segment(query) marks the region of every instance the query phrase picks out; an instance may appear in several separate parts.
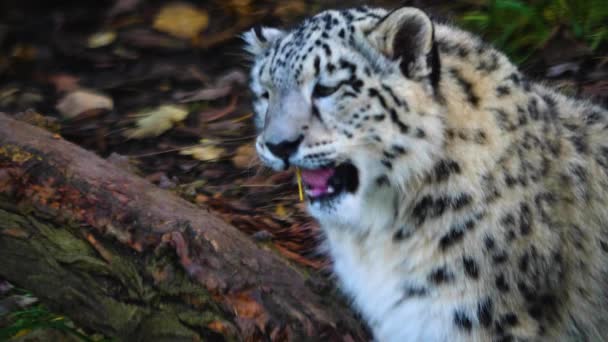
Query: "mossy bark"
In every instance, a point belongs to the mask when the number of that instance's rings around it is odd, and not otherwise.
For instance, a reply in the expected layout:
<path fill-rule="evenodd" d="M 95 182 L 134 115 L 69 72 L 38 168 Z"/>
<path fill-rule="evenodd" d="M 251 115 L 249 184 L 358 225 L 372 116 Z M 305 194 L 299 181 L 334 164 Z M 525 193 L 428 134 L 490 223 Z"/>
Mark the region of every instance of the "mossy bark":
<path fill-rule="evenodd" d="M 163 190 L 50 133 L 0 114 L 0 276 L 27 288 L 59 312 L 63 312 L 80 325 L 119 339 L 132 341 L 227 340 L 365 340 L 367 335 L 347 308 L 331 294 L 325 281 L 298 270 L 270 251 L 256 245 L 248 238 L 210 213 Z"/>
<path fill-rule="evenodd" d="M 35 212 L 10 204 L 8 197 L 2 196 L 0 200 L 0 259 L 2 263 L 0 274 L 14 282 L 25 286 L 37 295 L 54 310 L 65 313 L 84 326 L 124 340 L 157 341 L 189 341 L 224 337 L 229 340 L 236 340 L 238 336 L 237 329 L 229 322 L 235 317 L 230 317 L 215 304 L 206 290 L 188 278 L 183 270 L 176 267 L 176 258 L 167 247 L 148 253 L 134 253 L 126 248 L 118 246 L 112 241 L 101 238 L 75 224 L 65 223 L 58 225 L 37 217 Z M 221 334 L 216 331 L 217 327 L 225 327 Z"/>

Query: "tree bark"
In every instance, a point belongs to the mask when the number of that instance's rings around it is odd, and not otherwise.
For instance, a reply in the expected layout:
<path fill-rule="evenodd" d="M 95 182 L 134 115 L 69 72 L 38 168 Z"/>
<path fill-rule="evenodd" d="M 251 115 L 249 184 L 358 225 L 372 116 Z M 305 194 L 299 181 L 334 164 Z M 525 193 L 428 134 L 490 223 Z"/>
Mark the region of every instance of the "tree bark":
<path fill-rule="evenodd" d="M 81 326 L 121 340 L 135 341 L 224 340 L 332 340 L 341 341 L 366 340 L 367 334 L 325 281 L 292 266 L 263 246 L 258 246 L 236 229 L 217 218 L 207 210 L 196 206 L 121 169 L 47 131 L 10 118 L 0 112 L 0 276 L 30 290 L 54 310 L 65 314 Z"/>

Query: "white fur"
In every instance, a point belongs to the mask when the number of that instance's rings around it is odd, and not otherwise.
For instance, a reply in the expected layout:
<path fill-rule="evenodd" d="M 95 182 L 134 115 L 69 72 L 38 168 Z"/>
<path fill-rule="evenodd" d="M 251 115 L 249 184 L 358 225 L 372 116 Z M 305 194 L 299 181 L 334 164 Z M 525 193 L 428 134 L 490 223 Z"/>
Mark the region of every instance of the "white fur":
<path fill-rule="evenodd" d="M 390 39 L 405 19 L 420 23 L 418 51 L 429 52 L 430 20 L 420 10 L 406 9 L 397 10 L 384 24 L 376 25 L 385 10 L 351 11 L 347 17 L 336 11 L 321 13 L 316 23 L 306 22 L 303 26 L 303 39 L 277 31 L 263 31 L 272 43 L 262 42 L 251 32 L 245 35 L 249 51 L 257 55 L 252 71 L 251 88 L 255 95 L 256 124 L 262 131 L 255 146 L 263 162 L 276 170 L 287 166 L 267 149 L 265 140 L 293 140 L 294 132 L 302 133 L 303 140 L 288 162 L 301 168 L 317 168 L 329 163 L 351 162 L 359 172 L 359 185 L 355 193 L 344 193 L 331 203 L 311 202 L 309 212 L 319 221 L 327 238 L 326 245 L 340 283 L 379 341 L 490 341 L 506 336 L 532 341 L 551 340 L 600 340 L 608 335 L 606 275 L 608 271 L 607 191 L 608 151 L 606 110 L 560 96 L 541 86 L 528 84 L 506 57 L 468 33 L 445 25 L 434 25 L 435 39 L 442 42 L 441 77 L 436 90 L 426 78 L 432 70 L 423 55 L 408 64 L 409 71 L 418 71 L 404 78 L 399 59 L 393 59 Z M 561 319 L 545 320 L 533 317 L 518 285 L 543 280 L 543 291 L 559 298 L 554 307 L 542 307 Z M 366 82 L 356 95 L 352 84 L 340 87 L 333 95 L 316 99 L 312 94 L 316 84 L 332 86 L 344 81 L 349 68 L 339 65 L 345 61 L 357 65 L 355 78 Z M 461 224 L 474 220 L 474 225 L 447 248 L 440 241 Z M 454 161 L 459 169 L 440 180 L 432 180 L 441 161 Z M 478 310 L 485 299 L 493 301 L 491 324 L 484 324 Z M 534 253 L 534 275 L 521 270 L 521 257 Z M 529 206 L 530 233 L 519 232 L 524 205 Z M 429 276 L 442 267 L 449 270 L 452 280 L 442 282 Z M 415 215 L 414 208 L 424 201 L 444 200 L 444 207 L 439 209 L 432 202 Z M 517 316 L 517 324 L 509 328 L 499 321 L 509 313 Z M 425 294 L 401 300 L 409 288 L 424 288 Z M 529 107 L 534 100 L 546 119 L 533 118 Z M 553 279 L 561 271 L 555 255 L 562 259 L 566 275 L 557 285 Z M 447 208 L 458 195 L 470 198 L 462 207 Z M 545 166 L 543 158 L 552 152 L 537 149 L 544 143 L 557 150 Z M 324 14 L 333 17 L 338 23 L 324 33 Z M 400 121 L 410 128 L 406 133 L 388 113 L 394 108 Z M 349 38 L 337 32 L 350 24 L 357 27 Z M 509 258 L 499 264 L 493 259 L 501 250 L 508 253 Z M 586 153 L 577 152 L 576 139 L 588 144 Z M 475 262 L 477 277 L 464 263 L 465 257 Z M 518 184 L 507 184 L 507 176 L 522 176 Z M 510 285 L 509 292 L 497 285 L 498 276 Z M 589 125 L 584 117 L 593 111 L 596 124 Z M 495 250 L 484 247 L 488 236 L 492 236 Z M 554 195 L 554 205 L 543 200 L 546 194 Z M 386 153 L 393 153 L 388 167 L 383 159 Z M 382 100 L 370 94 L 369 89 L 382 93 Z M 408 102 L 400 108 L 393 96 Z M 408 238 L 397 238 L 395 232 L 407 232 Z M 323 43 L 330 44 L 331 54 L 324 52 Z M 508 88 L 507 95 L 498 93 L 499 86 Z M 508 227 L 508 214 L 517 227 Z M 335 73 L 318 67 L 331 65 Z M 394 146 L 405 151 L 397 155 Z M 379 186 L 378 179 L 390 183 Z M 535 180 L 532 175 L 542 172 Z"/>

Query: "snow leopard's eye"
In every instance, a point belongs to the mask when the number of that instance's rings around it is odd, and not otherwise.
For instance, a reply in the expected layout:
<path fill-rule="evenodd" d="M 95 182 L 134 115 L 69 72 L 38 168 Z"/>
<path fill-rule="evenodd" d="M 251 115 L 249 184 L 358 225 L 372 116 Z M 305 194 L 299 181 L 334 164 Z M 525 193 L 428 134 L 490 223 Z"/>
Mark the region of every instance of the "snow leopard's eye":
<path fill-rule="evenodd" d="M 335 86 L 325 86 L 318 83 L 314 87 L 312 96 L 315 98 L 321 98 L 330 96 L 338 90 L 340 86 L 339 84 Z"/>

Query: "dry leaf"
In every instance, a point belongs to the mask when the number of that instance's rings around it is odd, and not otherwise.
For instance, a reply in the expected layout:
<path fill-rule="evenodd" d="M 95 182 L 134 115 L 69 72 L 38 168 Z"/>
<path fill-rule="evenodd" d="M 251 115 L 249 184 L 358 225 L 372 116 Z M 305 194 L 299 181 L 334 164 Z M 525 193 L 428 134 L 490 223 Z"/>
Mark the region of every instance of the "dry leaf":
<path fill-rule="evenodd" d="M 189 155 L 193 158 L 203 161 L 207 161 L 219 159 L 225 152 L 225 150 L 221 148 L 217 147 L 210 141 L 206 139 L 201 140 L 201 142 L 204 145 L 190 148 L 180 151 L 180 154 L 185 155 Z"/>
<path fill-rule="evenodd" d="M 67 92 L 75 90 L 79 87 L 79 78 L 68 74 L 60 73 L 58 74 L 54 74 L 48 77 L 48 82 L 54 85 L 57 92 Z"/>
<path fill-rule="evenodd" d="M 240 293 L 234 293 L 226 296 L 228 300 L 232 305 L 232 307 L 237 317 L 252 320 L 260 329 L 264 329 L 268 320 L 268 314 L 265 309 L 254 297 L 250 292 L 242 292 Z"/>
<path fill-rule="evenodd" d="M 282 218 L 287 216 L 288 213 L 284 205 L 283 204 L 279 204 L 276 206 L 275 213 L 277 216 Z"/>
<path fill-rule="evenodd" d="M 113 100 L 108 96 L 88 90 L 77 90 L 69 93 L 60 100 L 56 107 L 59 112 L 65 117 L 72 118 L 84 112 L 95 109 L 113 110 Z"/>
<path fill-rule="evenodd" d="M 257 156 L 255 148 L 252 144 L 244 144 L 237 149 L 235 155 L 232 159 L 233 164 L 238 168 L 242 169 L 249 168 L 255 165 L 257 161 Z"/>
<path fill-rule="evenodd" d="M 207 27 L 209 18 L 207 13 L 189 4 L 181 3 L 174 3 L 163 7 L 157 15 L 154 22 L 153 26 L 156 30 L 167 33 L 176 37 L 187 39 L 191 39 L 199 35 L 201 31 Z"/>
<path fill-rule="evenodd" d="M 90 48 L 98 48 L 106 46 L 112 43 L 116 38 L 116 33 L 112 31 L 103 31 L 92 34 L 87 41 L 87 46 Z"/>
<path fill-rule="evenodd" d="M 163 105 L 154 110 L 138 114 L 139 118 L 136 123 L 137 128 L 125 132 L 127 137 L 137 139 L 158 136 L 172 128 L 174 124 L 184 120 L 187 116 L 188 112 L 184 107 L 171 105 Z"/>

